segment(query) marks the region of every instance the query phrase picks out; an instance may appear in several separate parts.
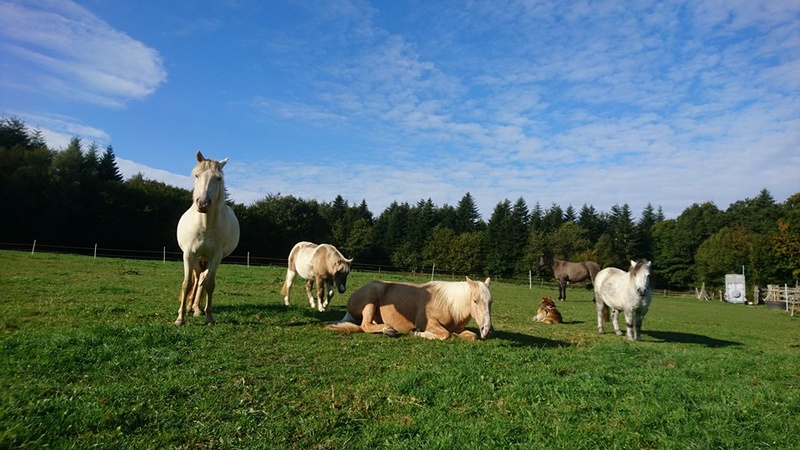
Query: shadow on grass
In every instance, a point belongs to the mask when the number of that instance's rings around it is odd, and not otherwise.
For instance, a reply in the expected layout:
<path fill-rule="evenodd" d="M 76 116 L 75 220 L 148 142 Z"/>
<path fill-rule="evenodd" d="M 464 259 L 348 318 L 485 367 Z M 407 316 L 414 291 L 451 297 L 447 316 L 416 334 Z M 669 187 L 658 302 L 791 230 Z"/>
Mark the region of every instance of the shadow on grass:
<path fill-rule="evenodd" d="M 653 338 L 659 340 L 656 342 L 665 342 L 703 345 L 707 347 L 716 348 L 734 346 L 741 346 L 742 344 L 738 342 L 716 339 L 706 336 L 688 333 L 661 331 L 651 331 L 643 330 L 642 333 Z"/>
<path fill-rule="evenodd" d="M 543 348 L 566 347 L 574 345 L 567 342 L 554 340 L 521 333 L 498 330 L 495 330 L 490 334 L 489 339 L 496 339 L 509 341 L 511 346 L 516 347 L 534 347 Z"/>
<path fill-rule="evenodd" d="M 224 321 L 241 324 L 262 322 L 262 318 L 266 317 L 280 321 L 285 326 L 299 326 L 313 324 L 321 324 L 326 322 L 339 320 L 346 314 L 344 305 L 338 306 L 334 305 L 329 307 L 325 312 L 320 312 L 305 305 L 291 306 L 275 303 L 244 303 L 242 304 L 228 304 L 214 305 L 214 314 L 218 321 Z M 225 320 L 225 315 L 229 316 L 230 320 Z"/>

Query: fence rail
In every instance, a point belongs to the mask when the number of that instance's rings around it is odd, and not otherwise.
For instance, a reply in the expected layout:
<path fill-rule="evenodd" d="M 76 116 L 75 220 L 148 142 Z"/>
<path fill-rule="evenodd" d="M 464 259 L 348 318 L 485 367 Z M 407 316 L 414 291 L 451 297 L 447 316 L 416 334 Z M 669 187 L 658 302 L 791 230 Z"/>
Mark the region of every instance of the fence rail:
<path fill-rule="evenodd" d="M 765 298 L 765 302 L 783 304 L 785 304 L 786 311 L 791 310 L 792 317 L 799 302 L 800 304 L 800 287 L 796 284 L 793 288 L 785 284 L 783 286 L 777 285 L 767 285 L 767 293 Z"/>
<path fill-rule="evenodd" d="M 92 247 L 67 246 L 44 244 L 35 241 L 31 243 L 6 243 L 0 242 L 0 249 L 20 251 L 73 254 L 96 257 L 163 261 L 178 262 L 182 261 L 182 253 L 178 251 L 168 251 L 165 246 L 158 250 L 139 250 L 106 248 L 96 245 Z M 354 262 L 352 266 L 353 270 L 380 274 L 385 273 L 415 277 L 430 277 L 434 276 L 438 279 L 462 279 L 466 275 L 475 278 L 480 278 L 486 275 L 474 274 L 466 274 L 440 270 L 437 266 L 434 274 L 432 268 L 424 268 L 420 270 L 389 265 L 365 264 Z M 256 256 L 247 251 L 246 255 L 238 254 L 228 256 L 223 260 L 223 264 L 232 264 L 252 266 L 264 266 L 287 267 L 287 257 Z M 528 277 L 502 277 L 492 276 L 492 280 L 522 285 L 545 287 L 556 289 L 558 285 L 552 277 L 537 275 L 532 270 Z M 693 297 L 693 293 L 689 291 L 679 291 L 656 286 L 653 290 L 661 296 Z M 581 282 L 575 284 L 576 288 L 583 287 L 585 283 Z"/>

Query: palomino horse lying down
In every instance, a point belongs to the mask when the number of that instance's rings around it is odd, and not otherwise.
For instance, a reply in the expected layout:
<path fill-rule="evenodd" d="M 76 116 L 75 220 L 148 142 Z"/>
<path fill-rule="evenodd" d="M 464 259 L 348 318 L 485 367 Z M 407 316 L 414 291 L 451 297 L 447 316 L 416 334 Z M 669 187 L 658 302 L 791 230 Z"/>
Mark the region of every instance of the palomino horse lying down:
<path fill-rule="evenodd" d="M 486 338 L 491 329 L 491 310 L 492 300 L 489 277 L 483 283 L 468 279 L 462 282 L 433 281 L 423 284 L 400 283 L 379 281 L 372 281 L 353 292 L 348 301 L 346 314 L 341 321 L 328 324 L 327 328 L 343 332 L 357 332 L 382 333 L 392 336 L 398 332 L 407 333 L 430 339 L 446 339 L 453 335 L 463 339 L 474 340 L 478 338 L 477 334 L 464 328 L 472 316 L 480 328 L 480 338 Z"/>
<path fill-rule="evenodd" d="M 294 277 L 298 274 L 306 280 L 306 290 L 311 308 L 315 308 L 315 301 L 312 291 L 313 282 L 317 284 L 317 310 L 323 312 L 334 295 L 334 285 L 341 295 L 346 291 L 346 283 L 351 267 L 352 259 L 346 259 L 332 244 L 318 244 L 303 241 L 297 243 L 290 252 L 286 278 L 280 292 L 284 297 L 285 306 L 289 306 L 289 295 Z"/>
<path fill-rule="evenodd" d="M 604 321 L 609 321 L 609 309 L 612 309 L 611 318 L 616 335 L 622 335 L 618 322 L 619 311 L 623 311 L 625 316 L 627 329 L 627 340 L 641 340 L 640 334 L 643 318 L 647 314 L 652 298 L 652 293 L 650 287 L 651 261 L 631 261 L 631 266 L 627 272 L 611 267 L 601 270 L 595 278 L 594 286 L 598 328 L 600 334 L 604 333 Z"/>

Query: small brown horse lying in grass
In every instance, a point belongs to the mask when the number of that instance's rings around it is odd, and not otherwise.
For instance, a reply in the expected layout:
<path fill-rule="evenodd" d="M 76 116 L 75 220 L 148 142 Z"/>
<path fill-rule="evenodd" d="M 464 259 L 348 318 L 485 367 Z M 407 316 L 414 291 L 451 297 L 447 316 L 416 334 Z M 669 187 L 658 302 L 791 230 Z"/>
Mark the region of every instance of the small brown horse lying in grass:
<path fill-rule="evenodd" d="M 487 278 L 483 283 L 468 279 L 462 282 L 452 282 L 436 281 L 420 284 L 373 281 L 356 290 L 349 298 L 347 306 L 347 313 L 341 321 L 328 324 L 327 328 L 346 333 L 364 332 L 371 333 L 383 333 L 390 336 L 396 336 L 397 332 L 406 333 L 429 339 L 446 339 L 452 336 L 475 341 L 478 337 L 477 333 L 464 329 L 472 316 L 480 328 L 480 338 L 486 338 L 491 329 L 491 312 L 492 298 L 489 288 L 491 279 Z"/>
<path fill-rule="evenodd" d="M 550 324 L 562 323 L 562 317 L 556 306 L 556 305 L 551 296 L 547 296 L 542 298 L 537 314 L 534 318 L 534 321 Z"/>

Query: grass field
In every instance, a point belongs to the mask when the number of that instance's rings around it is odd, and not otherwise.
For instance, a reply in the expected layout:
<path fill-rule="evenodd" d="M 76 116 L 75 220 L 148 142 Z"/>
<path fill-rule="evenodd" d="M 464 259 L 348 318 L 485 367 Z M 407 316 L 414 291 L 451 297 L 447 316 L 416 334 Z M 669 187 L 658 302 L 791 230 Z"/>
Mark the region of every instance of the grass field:
<path fill-rule="evenodd" d="M 485 341 L 428 341 L 410 336 L 338 335 L 322 328 L 321 322 L 341 319 L 348 294 L 336 296 L 327 313 L 310 310 L 301 285 L 294 288 L 292 306 L 284 307 L 279 292 L 285 268 L 223 265 L 218 276 L 214 327 L 203 326 L 203 319 L 189 316 L 186 327 L 174 327 L 182 269 L 178 263 L 0 251 L 0 448 L 397 448 L 401 449 L 608 448 L 796 448 L 800 433 L 800 319 L 779 310 L 656 296 L 643 327 L 643 341 L 631 343 L 613 334 L 598 335 L 590 290 L 570 289 L 570 301 L 558 304 L 566 324 L 547 325 L 531 322 L 541 296 L 556 294 L 556 289 L 493 283 L 493 335 Z M 376 274 L 352 273 L 347 293 L 374 278 Z"/>

